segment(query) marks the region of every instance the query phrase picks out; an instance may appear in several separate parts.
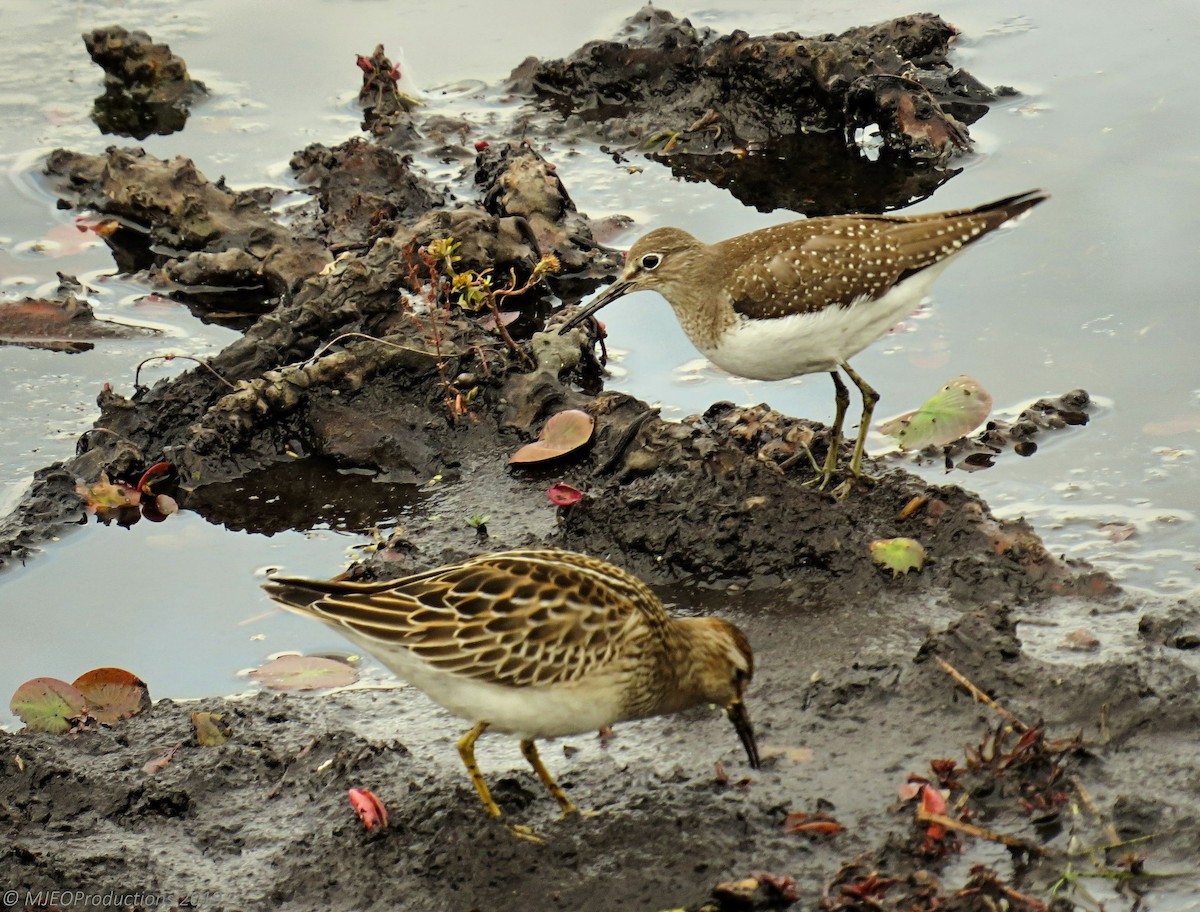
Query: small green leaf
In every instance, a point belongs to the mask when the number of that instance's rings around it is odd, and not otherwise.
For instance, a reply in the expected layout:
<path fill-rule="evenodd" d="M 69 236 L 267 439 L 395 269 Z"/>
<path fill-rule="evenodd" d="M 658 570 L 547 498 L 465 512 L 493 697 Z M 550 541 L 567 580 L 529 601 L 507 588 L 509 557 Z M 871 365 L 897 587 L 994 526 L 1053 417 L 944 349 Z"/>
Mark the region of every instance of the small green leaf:
<path fill-rule="evenodd" d="M 342 687 L 354 683 L 358 678 L 358 672 L 347 664 L 333 659 L 313 656 L 285 655 L 264 664 L 250 673 L 251 677 L 270 689 L 286 691 L 304 691 Z"/>
<path fill-rule="evenodd" d="M 919 542 L 908 538 L 893 538 L 872 541 L 869 546 L 872 557 L 876 563 L 892 571 L 894 576 L 906 575 L 909 571 L 921 569 L 926 561 L 926 551 Z"/>
<path fill-rule="evenodd" d="M 39 677 L 26 682 L 19 687 L 10 701 L 10 710 L 25 722 L 27 731 L 36 732 L 62 733 L 69 730 L 88 713 L 85 696 L 72 685 L 58 679 L 47 677 Z"/>
<path fill-rule="evenodd" d="M 928 446 L 943 446 L 968 434 L 981 424 L 991 411 L 992 397 L 975 379 L 964 375 L 952 380 L 918 409 L 881 424 L 879 430 L 884 434 L 896 438 L 901 448 L 908 450 L 918 450 Z"/>

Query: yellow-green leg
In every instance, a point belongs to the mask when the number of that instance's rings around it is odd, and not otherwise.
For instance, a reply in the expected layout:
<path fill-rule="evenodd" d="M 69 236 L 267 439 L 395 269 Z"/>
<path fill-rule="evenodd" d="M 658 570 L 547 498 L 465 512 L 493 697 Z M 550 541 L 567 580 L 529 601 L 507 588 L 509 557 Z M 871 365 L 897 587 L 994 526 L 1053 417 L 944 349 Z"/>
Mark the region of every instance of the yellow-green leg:
<path fill-rule="evenodd" d="M 489 816 L 497 818 L 503 814 L 493 799 L 477 764 L 474 754 L 474 744 L 489 726 L 488 722 L 480 721 L 458 741 L 458 751 L 474 786 Z"/>
<path fill-rule="evenodd" d="M 822 490 L 828 485 L 836 471 L 837 461 L 841 443 L 844 420 L 849 403 L 849 392 L 836 369 L 829 373 L 835 385 L 835 412 L 826 459 L 822 470 L 821 481 L 818 487 Z"/>
<path fill-rule="evenodd" d="M 865 449 L 866 438 L 869 432 L 872 415 L 879 398 L 878 393 L 855 371 L 844 361 L 839 365 L 859 389 L 863 403 L 863 409 L 850 467 L 849 478 L 834 492 L 839 496 L 845 496 L 853 487 L 856 481 L 863 477 L 861 471 L 861 464 Z"/>
<path fill-rule="evenodd" d="M 544 765 L 533 740 L 527 739 L 520 742 L 520 748 L 525 758 L 534 770 L 543 784 L 559 804 L 564 817 L 578 810 L 562 788 L 558 785 Z"/>

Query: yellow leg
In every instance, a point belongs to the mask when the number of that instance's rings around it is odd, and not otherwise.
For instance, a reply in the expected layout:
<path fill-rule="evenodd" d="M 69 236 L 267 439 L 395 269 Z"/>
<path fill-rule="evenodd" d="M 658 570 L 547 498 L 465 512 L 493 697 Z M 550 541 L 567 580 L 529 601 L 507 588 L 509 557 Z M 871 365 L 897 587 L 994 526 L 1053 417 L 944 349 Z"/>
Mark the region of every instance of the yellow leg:
<path fill-rule="evenodd" d="M 564 817 L 577 812 L 577 808 L 547 770 L 542 761 L 533 740 L 521 740 L 520 745 L 522 753 L 536 773 L 543 784 L 559 804 Z"/>
<path fill-rule="evenodd" d="M 835 415 L 830 437 L 829 447 L 823 469 L 819 489 L 823 489 L 828 485 L 836 471 L 837 459 L 840 448 L 845 414 L 849 404 L 849 393 L 838 372 L 834 370 L 829 373 L 835 385 Z"/>
<path fill-rule="evenodd" d="M 470 777 L 489 816 L 497 818 L 503 813 L 493 799 L 476 762 L 474 754 L 474 746 L 476 741 L 488 727 L 489 723 L 481 720 L 458 741 L 458 751 Z"/>
<path fill-rule="evenodd" d="M 856 481 L 863 478 L 861 471 L 861 464 L 865 449 L 866 438 L 869 432 L 872 415 L 879 398 L 878 393 L 855 371 L 844 361 L 839 364 L 859 390 L 863 401 L 863 409 L 858 433 L 855 444 L 848 478 L 834 493 L 843 498 L 853 487 Z"/>

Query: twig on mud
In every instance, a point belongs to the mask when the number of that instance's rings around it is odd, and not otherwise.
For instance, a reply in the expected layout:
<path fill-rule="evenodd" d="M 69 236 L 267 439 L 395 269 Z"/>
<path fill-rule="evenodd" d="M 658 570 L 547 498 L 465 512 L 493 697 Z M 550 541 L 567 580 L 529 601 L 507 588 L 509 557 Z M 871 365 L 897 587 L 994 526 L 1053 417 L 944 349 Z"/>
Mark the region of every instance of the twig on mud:
<path fill-rule="evenodd" d="M 1039 912 L 1046 912 L 1049 908 L 1046 904 L 1036 899 L 997 882 L 995 885 L 1010 902 L 1027 904 L 1029 909 Z M 964 889 L 955 894 L 953 898 L 958 899 L 964 899 L 973 894 L 978 895 L 978 891 Z M 995 908 L 994 903 L 988 901 L 988 907 Z"/>
<path fill-rule="evenodd" d="M 1116 845 L 1121 843 L 1121 838 L 1112 823 L 1104 818 L 1078 776 L 1070 776 L 1070 781 L 1080 799 L 1081 804 L 1091 814 L 1093 818 L 1100 822 L 1104 836 L 1111 844 Z"/>
<path fill-rule="evenodd" d="M 1019 838 L 1003 834 L 961 821 L 946 815 L 928 812 L 918 809 L 916 813 L 916 819 L 921 822 L 935 824 L 992 842 L 996 842 L 1012 848 L 1018 848 L 1024 851 L 1039 855 L 1044 854 L 1044 850 L 1040 847 Z"/>
<path fill-rule="evenodd" d="M 555 255 L 546 255 L 538 262 L 524 285 L 517 287 L 515 271 L 510 271 L 510 284 L 508 288 L 493 290 L 487 297 L 487 302 L 496 322 L 497 330 L 510 349 L 517 353 L 522 359 L 527 368 L 531 370 L 536 367 L 536 363 L 530 355 L 513 340 L 501 318 L 497 299 L 522 295 L 541 282 L 546 274 L 558 272 L 562 266 Z"/>
<path fill-rule="evenodd" d="M 470 348 L 475 354 L 479 360 L 484 378 L 490 379 L 492 375 L 486 356 L 484 349 L 479 345 L 475 345 Z"/>
<path fill-rule="evenodd" d="M 94 427 L 85 430 L 82 434 L 81 438 L 93 433 L 106 433 L 111 435 L 119 440 L 125 440 L 122 436 L 109 428 L 103 427 Z"/>
<path fill-rule="evenodd" d="M 351 331 L 339 335 L 323 344 L 308 358 L 300 364 L 305 365 L 313 363 L 323 355 L 334 345 L 344 339 L 351 338 L 358 338 L 377 343 L 398 350 L 426 356 L 436 356 L 436 353 L 401 345 L 366 333 Z"/>
<path fill-rule="evenodd" d="M 990 697 L 975 685 L 948 662 L 938 656 L 934 656 L 935 662 L 961 686 L 969 692 L 976 700 L 985 704 L 1022 733 L 1030 731 L 1030 727 L 1024 723 L 1013 714 Z"/>
<path fill-rule="evenodd" d="M 237 390 L 236 386 L 218 373 L 207 361 L 191 356 L 179 354 L 169 353 L 167 354 L 151 356 L 144 359 L 136 366 L 134 384 L 135 388 L 143 388 L 140 383 L 140 369 L 149 362 L 156 360 L 170 361 L 180 359 L 192 361 L 206 369 L 221 382 L 232 390 Z"/>
<path fill-rule="evenodd" d="M 495 297 L 504 292 L 496 292 L 493 296 L 489 297 L 487 303 L 495 321 L 496 328 L 502 339 L 510 349 L 520 357 L 527 369 L 531 370 L 536 367 L 536 361 L 513 340 L 505 325 Z"/>

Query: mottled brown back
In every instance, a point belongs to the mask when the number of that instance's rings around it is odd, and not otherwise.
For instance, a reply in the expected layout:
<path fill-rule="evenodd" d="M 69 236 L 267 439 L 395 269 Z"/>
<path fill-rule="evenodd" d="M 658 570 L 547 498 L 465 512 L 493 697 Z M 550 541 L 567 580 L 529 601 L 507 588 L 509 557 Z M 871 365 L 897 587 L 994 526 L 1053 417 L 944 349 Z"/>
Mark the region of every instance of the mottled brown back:
<path fill-rule="evenodd" d="M 763 229 L 713 245 L 715 252 L 730 265 L 726 285 L 730 304 L 738 315 L 754 319 L 775 319 L 795 312 L 813 313 L 831 306 L 847 306 L 857 300 L 878 298 L 907 277 L 935 265 L 1046 199 L 1041 191 L 1032 191 L 970 209 L 909 216 L 857 215 L 798 221 Z"/>

